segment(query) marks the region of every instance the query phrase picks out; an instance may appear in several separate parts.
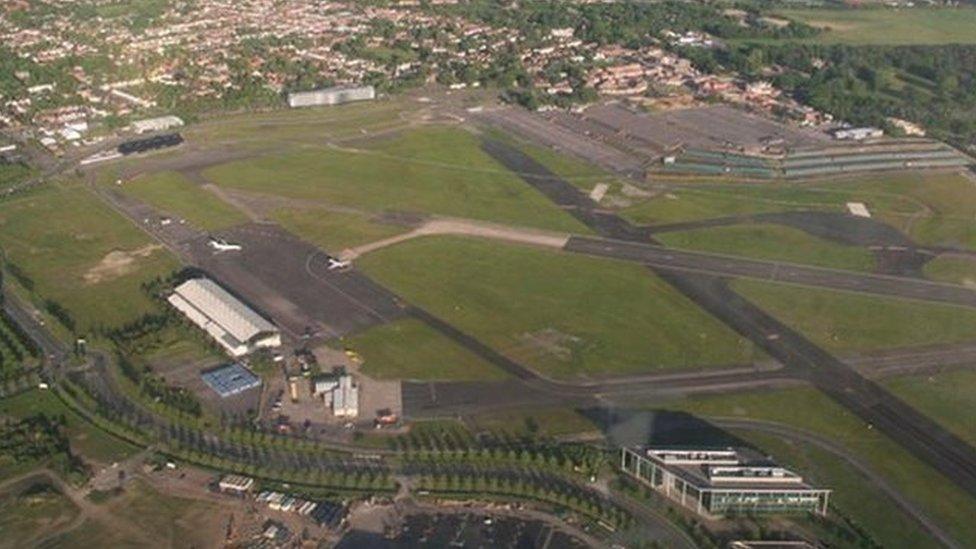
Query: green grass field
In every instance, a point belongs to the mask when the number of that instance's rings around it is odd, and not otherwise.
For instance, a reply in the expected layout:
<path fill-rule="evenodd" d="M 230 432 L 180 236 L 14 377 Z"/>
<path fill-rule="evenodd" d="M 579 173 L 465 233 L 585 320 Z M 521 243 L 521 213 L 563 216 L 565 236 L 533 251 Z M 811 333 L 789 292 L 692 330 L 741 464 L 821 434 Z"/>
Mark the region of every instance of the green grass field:
<path fill-rule="evenodd" d="M 236 146 L 275 146 L 289 142 L 298 144 L 313 143 L 320 144 L 325 140 L 338 140 L 363 137 L 406 125 L 405 117 L 419 108 L 404 98 L 393 98 L 388 100 L 348 104 L 323 108 L 281 110 L 267 113 L 251 113 L 227 116 L 197 124 L 186 129 L 185 133 L 190 140 L 212 142 L 232 141 Z"/>
<path fill-rule="evenodd" d="M 124 192 L 151 205 L 160 211 L 174 217 L 186 219 L 190 224 L 207 231 L 213 231 L 244 223 L 248 221 L 244 214 L 200 186 L 189 181 L 181 174 L 174 172 L 159 172 L 153 174 L 141 176 L 127 183 L 122 187 Z"/>
<path fill-rule="evenodd" d="M 733 431 L 733 434 L 760 448 L 779 462 L 800 473 L 806 481 L 816 486 L 824 486 L 833 489 L 830 499 L 831 510 L 854 520 L 869 531 L 871 535 L 885 547 L 928 547 L 932 542 L 931 537 L 906 514 L 902 512 L 888 496 L 870 480 L 866 478 L 853 466 L 834 454 L 810 443 L 784 439 L 761 433 L 746 431 Z"/>
<path fill-rule="evenodd" d="M 372 221 L 367 215 L 334 212 L 320 209 L 305 209 L 284 208 L 273 211 L 271 218 L 288 231 L 313 244 L 326 250 L 337 252 L 344 249 L 387 238 L 408 231 L 406 227 Z"/>
<path fill-rule="evenodd" d="M 364 360 L 362 373 L 378 379 L 447 380 L 460 381 L 483 380 L 496 380 L 504 378 L 506 374 L 489 363 L 478 357 L 418 320 L 408 319 L 391 324 L 375 327 L 367 331 L 344 340 L 342 345 L 357 352 Z"/>
<path fill-rule="evenodd" d="M 178 268 L 178 263 L 167 251 L 156 245 L 134 225 L 99 201 L 93 194 L 80 187 L 48 187 L 0 204 L 0 243 L 10 262 L 31 280 L 34 292 L 44 299 L 56 302 L 68 310 L 82 333 L 96 326 L 115 326 L 133 319 L 155 306 L 139 287 L 142 282 Z"/>
<path fill-rule="evenodd" d="M 717 322 L 645 269 L 635 265 L 520 246 L 503 246 L 490 242 L 447 237 L 427 237 L 384 249 L 359 259 L 357 266 L 410 301 L 436 314 L 499 351 L 550 376 L 564 378 L 648 372 L 749 362 L 754 358 L 753 346 Z"/>
<path fill-rule="evenodd" d="M 941 256 L 935 258 L 927 263 L 923 268 L 923 272 L 928 278 L 932 280 L 972 286 L 976 285 L 976 259 L 961 257 L 953 257 Z"/>
<path fill-rule="evenodd" d="M 837 43 L 855 45 L 919 45 L 964 44 L 976 43 L 976 11 L 973 7 L 893 9 L 879 7 L 868 9 L 808 9 L 780 10 L 778 14 L 827 30 L 820 35 L 807 41 L 831 44 Z"/>
<path fill-rule="evenodd" d="M 414 130 L 372 141 L 363 149 L 326 149 L 277 155 L 230 163 L 205 170 L 205 176 L 223 186 L 328 204 L 350 206 L 377 212 L 388 210 L 412 211 L 470 218 L 574 232 L 589 232 L 586 227 L 552 204 L 542 195 L 479 149 L 479 137 L 447 126 Z"/>
<path fill-rule="evenodd" d="M 971 223 L 976 215 L 976 187 L 965 177 L 953 172 L 926 172 L 916 171 L 823 181 L 811 181 L 799 183 L 727 184 L 686 184 L 626 209 L 621 214 L 636 224 L 655 225 L 783 211 L 808 210 L 846 212 L 846 202 L 864 202 L 874 217 L 906 233 L 921 244 L 976 248 L 976 224 Z"/>
<path fill-rule="evenodd" d="M 58 417 L 62 415 L 66 418 L 67 434 L 72 450 L 86 458 L 106 464 L 123 460 L 137 451 L 134 447 L 105 433 L 89 423 L 68 407 L 52 391 L 34 390 L 0 400 L 0 414 L 18 418 L 24 418 L 39 414 L 44 414 L 50 417 Z"/>
<path fill-rule="evenodd" d="M 115 525 L 89 519 L 82 526 L 54 539 L 47 546 L 61 548 L 100 547 L 144 547 L 149 544 L 158 547 L 207 547 L 217 545 L 223 540 L 223 529 L 227 515 L 220 512 L 220 506 L 209 502 L 170 496 L 157 491 L 142 481 L 137 480 L 127 484 L 124 492 L 101 504 L 118 521 L 132 526 L 142 539 L 134 539 L 129 533 L 119 530 Z"/>
<path fill-rule="evenodd" d="M 665 232 L 655 236 L 665 244 L 678 248 L 796 263 L 859 271 L 871 271 L 875 265 L 874 257 L 869 251 L 863 248 L 835 243 L 810 235 L 798 229 L 772 224 L 747 224 L 706 228 L 677 232 Z"/>
<path fill-rule="evenodd" d="M 468 419 L 471 432 L 486 431 L 516 437 L 536 436 L 547 437 L 569 436 L 590 433 L 599 433 L 599 427 L 580 413 L 570 408 L 537 408 L 539 409 L 497 410 L 490 413 L 477 415 Z"/>
<path fill-rule="evenodd" d="M 0 162 L 0 190 L 24 181 L 37 173 L 33 169 L 23 164 L 17 163 L 9 164 Z"/>
<path fill-rule="evenodd" d="M 895 347 L 971 341 L 976 333 L 976 311 L 958 307 L 845 292 L 747 280 L 735 280 L 732 285 L 737 292 L 777 318 L 828 350 L 843 353 Z"/>
<path fill-rule="evenodd" d="M 889 482 L 959 540 L 976 539 L 976 523 L 969 519 L 976 511 L 976 501 L 936 471 L 918 460 L 891 440 L 815 390 L 798 389 L 691 398 L 661 406 L 670 410 L 687 412 L 706 417 L 746 418 L 772 421 L 824 436 L 850 451 L 869 464 L 874 471 L 886 477 Z M 865 486 L 866 480 L 852 476 L 851 472 L 832 473 L 830 463 L 815 468 L 829 484 L 846 513 L 855 517 L 888 547 L 921 546 L 904 540 L 923 540 L 913 524 L 893 519 L 898 513 L 891 507 L 865 497 L 872 493 Z M 783 466 L 803 466 L 803 461 L 791 462 L 792 454 L 784 454 Z M 767 450 L 773 452 L 782 449 L 780 445 Z M 762 441 L 756 437 L 756 442 L 761 448 Z"/>
<path fill-rule="evenodd" d="M 0 494 L 0 530 L 3 534 L 2 544 L 7 547 L 25 547 L 32 546 L 31 542 L 68 525 L 77 517 L 79 510 L 67 497 L 45 479 L 39 479 L 34 483 Z"/>
<path fill-rule="evenodd" d="M 883 382 L 887 388 L 923 413 L 934 419 L 958 436 L 971 444 L 976 446 L 976 422 L 972 413 L 976 406 L 976 372 L 968 370 L 961 370 L 928 376 L 914 376 L 894 378 Z"/>

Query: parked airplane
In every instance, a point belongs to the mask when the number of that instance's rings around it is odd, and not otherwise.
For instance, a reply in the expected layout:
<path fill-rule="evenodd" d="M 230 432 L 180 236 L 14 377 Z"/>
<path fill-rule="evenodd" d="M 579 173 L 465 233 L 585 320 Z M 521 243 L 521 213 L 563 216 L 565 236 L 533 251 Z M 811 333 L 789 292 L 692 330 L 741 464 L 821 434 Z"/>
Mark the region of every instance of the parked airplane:
<path fill-rule="evenodd" d="M 230 243 L 223 239 L 215 238 L 211 238 L 209 241 L 209 246 L 219 252 L 236 251 L 240 251 L 244 248 L 238 244 L 234 244 Z"/>
<path fill-rule="evenodd" d="M 343 261 L 330 256 L 328 256 L 328 270 L 332 271 L 335 270 L 342 270 L 347 268 L 351 266 L 351 263 L 348 261 Z"/>

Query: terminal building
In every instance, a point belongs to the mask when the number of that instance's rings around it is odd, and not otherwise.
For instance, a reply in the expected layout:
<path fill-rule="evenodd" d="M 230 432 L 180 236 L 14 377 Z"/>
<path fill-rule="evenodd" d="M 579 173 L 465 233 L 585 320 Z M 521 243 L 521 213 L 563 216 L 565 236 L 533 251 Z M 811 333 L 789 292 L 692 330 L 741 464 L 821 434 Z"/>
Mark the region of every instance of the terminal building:
<path fill-rule="evenodd" d="M 748 450 L 728 448 L 625 448 L 621 449 L 621 468 L 628 475 L 708 519 L 715 519 L 734 514 L 774 514 L 809 513 L 826 515 L 830 490 L 814 488 L 804 482 L 802 477 L 759 456 L 750 456 Z"/>
<path fill-rule="evenodd" d="M 213 281 L 205 278 L 188 280 L 176 288 L 167 300 L 192 322 L 205 331 L 225 349 L 234 358 L 240 357 L 259 349 L 280 347 L 281 343 L 280 332 L 276 327 Z"/>
<path fill-rule="evenodd" d="M 288 103 L 290 107 L 329 106 L 358 101 L 371 100 L 375 99 L 375 90 L 373 86 L 340 86 L 311 91 L 290 93 L 288 97 Z"/>

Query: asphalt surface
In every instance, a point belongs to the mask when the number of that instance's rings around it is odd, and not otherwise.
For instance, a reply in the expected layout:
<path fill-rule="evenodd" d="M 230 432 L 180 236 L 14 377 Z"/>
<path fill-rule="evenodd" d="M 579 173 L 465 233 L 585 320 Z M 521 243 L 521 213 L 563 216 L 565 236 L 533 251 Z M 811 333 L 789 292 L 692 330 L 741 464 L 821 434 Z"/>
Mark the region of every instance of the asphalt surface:
<path fill-rule="evenodd" d="M 648 235 L 617 216 L 596 210 L 597 206 L 580 191 L 516 148 L 493 140 L 486 140 L 482 149 L 501 163 L 522 176 L 524 180 L 593 229 L 604 238 L 633 240 L 627 244 L 592 238 L 571 239 L 567 247 L 578 247 L 606 256 L 629 259 L 647 264 L 659 276 L 736 332 L 744 336 L 799 377 L 807 379 L 827 395 L 885 434 L 970 494 L 976 496 L 976 449 L 832 355 L 732 291 L 722 275 L 744 276 L 817 285 L 907 297 L 927 297 L 931 300 L 976 306 L 976 294 L 963 288 L 873 275 L 862 276 L 836 271 L 697 254 L 687 254 L 647 245 Z M 704 266 L 693 260 L 700 258 Z"/>
<path fill-rule="evenodd" d="M 741 277 L 773 282 L 791 283 L 833 289 L 951 304 L 959 306 L 976 307 L 976 292 L 966 287 L 911 278 L 846 271 L 781 262 L 767 261 L 682 250 L 646 243 L 577 236 L 570 239 L 564 250 L 579 253 L 635 262 L 650 266 L 660 271 L 710 275 L 721 277 Z"/>

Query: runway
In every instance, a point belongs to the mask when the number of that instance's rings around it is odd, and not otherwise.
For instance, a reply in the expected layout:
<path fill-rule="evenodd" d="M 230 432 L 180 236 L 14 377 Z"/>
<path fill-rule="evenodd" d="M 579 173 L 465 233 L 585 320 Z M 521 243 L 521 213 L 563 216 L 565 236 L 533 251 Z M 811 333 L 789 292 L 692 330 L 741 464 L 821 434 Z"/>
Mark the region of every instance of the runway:
<path fill-rule="evenodd" d="M 764 281 L 786 283 L 942 303 L 960 306 L 976 307 L 976 292 L 965 287 L 912 278 L 846 271 L 781 262 L 756 260 L 708 253 L 679 250 L 658 245 L 601 238 L 575 236 L 570 238 L 564 249 L 573 252 L 641 263 L 664 271 L 714 276 L 750 278 Z"/>
<path fill-rule="evenodd" d="M 585 194 L 515 147 L 495 140 L 485 139 L 483 150 L 516 173 L 556 204 L 592 228 L 603 238 L 573 238 L 566 246 L 578 251 L 644 263 L 659 276 L 729 327 L 748 339 L 799 377 L 812 383 L 819 389 L 972 495 L 976 495 L 976 449 L 855 370 L 731 290 L 725 277 L 736 276 L 797 283 L 902 297 L 920 298 L 966 306 L 976 306 L 976 294 L 960 287 L 878 275 L 865 275 L 822 269 L 689 252 L 680 252 L 656 246 L 651 235 L 616 215 L 601 211 Z"/>

